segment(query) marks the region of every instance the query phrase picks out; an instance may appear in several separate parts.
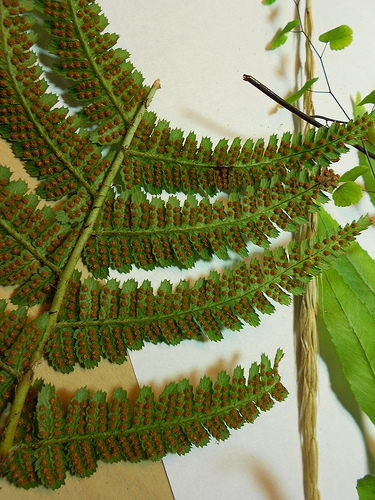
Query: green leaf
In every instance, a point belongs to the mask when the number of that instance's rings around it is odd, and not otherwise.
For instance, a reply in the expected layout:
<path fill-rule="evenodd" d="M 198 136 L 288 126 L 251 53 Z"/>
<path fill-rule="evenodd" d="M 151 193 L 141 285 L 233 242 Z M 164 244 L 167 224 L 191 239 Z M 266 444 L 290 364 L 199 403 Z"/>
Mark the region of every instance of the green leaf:
<path fill-rule="evenodd" d="M 240 191 L 244 185 L 252 184 L 252 177 L 268 177 L 270 166 L 273 173 L 285 175 L 285 171 L 299 169 L 299 161 L 303 159 L 305 168 L 310 170 L 313 165 L 328 166 L 329 162 L 348 150 L 342 143 L 352 144 L 357 143 L 367 132 L 364 128 L 364 123 L 375 119 L 375 111 L 359 120 L 339 125 L 335 123 L 328 129 L 322 126 L 317 133 L 311 128 L 303 141 L 300 133 L 293 136 L 289 133 L 283 134 L 280 145 L 274 135 L 267 145 L 262 138 L 255 141 L 250 139 L 243 144 L 238 137 L 229 146 L 228 141 L 221 141 L 214 147 L 209 139 L 205 138 L 199 143 L 193 133 L 176 141 L 172 139 L 174 131 L 165 120 L 157 122 L 154 113 L 147 112 L 143 119 L 144 125 L 139 126 L 139 135 L 135 136 L 128 150 L 128 156 L 120 173 L 123 190 L 138 189 L 139 185 L 151 194 L 159 194 L 163 191 L 173 194 L 179 191 L 196 195 L 197 189 L 202 190 L 209 196 L 228 189 L 229 183 L 234 191 Z M 132 169 L 126 164 L 134 160 L 136 168 Z"/>
<path fill-rule="evenodd" d="M 359 102 L 359 105 L 368 104 L 368 103 L 375 104 L 375 90 L 374 90 Z"/>
<path fill-rule="evenodd" d="M 320 78 L 316 77 L 307 81 L 298 91 L 291 96 L 286 99 L 286 100 L 289 104 L 293 104 L 296 101 L 301 98 L 304 93 L 311 88 L 314 83 Z"/>
<path fill-rule="evenodd" d="M 363 176 L 365 187 L 369 194 L 371 201 L 375 207 L 375 181 L 374 176 L 372 170 L 369 170 L 369 172 L 364 174 Z M 367 150 L 375 155 L 375 129 L 373 125 L 368 126 L 367 132 L 365 137 L 364 137 Z M 365 113 L 365 108 L 360 104 L 361 100 L 361 96 L 359 92 L 358 92 L 355 99 L 352 98 L 353 114 L 356 118 L 357 116 L 362 117 Z M 368 159 L 366 155 L 359 152 L 358 155 L 360 163 L 369 166 Z"/>
<path fill-rule="evenodd" d="M 254 326 L 259 324 L 259 314 L 271 314 L 275 307 L 268 299 L 285 305 L 290 302 L 290 294 L 299 295 L 304 292 L 296 280 L 306 282 L 332 265 L 333 260 L 340 257 L 344 248 L 353 243 L 354 236 L 371 224 L 366 216 L 342 229 L 338 228 L 320 239 L 307 240 L 302 246 L 292 241 L 288 246 L 287 253 L 283 246 L 264 251 L 262 269 L 259 260 L 253 258 L 248 268 L 242 261 L 234 269 L 226 268 L 221 276 L 213 270 L 206 279 L 201 277 L 190 289 L 189 282 L 183 280 L 178 283 L 173 294 L 171 284 L 165 281 L 154 293 L 148 281 L 138 286 L 134 280 L 125 281 L 123 286 L 111 280 L 110 285 L 99 289 L 94 279 L 90 277 L 82 283 L 72 283 L 72 291 L 68 291 L 52 336 L 46 350 L 50 361 L 56 369 L 61 370 L 69 364 L 69 371 L 77 361 L 87 368 L 95 367 L 101 356 L 117 363 L 123 362 L 129 350 L 140 349 L 145 342 L 163 342 L 174 345 L 185 339 L 198 339 L 203 335 L 215 342 L 222 338 L 221 330 L 223 325 L 234 331 L 240 330 L 244 322 Z M 241 276 L 241 282 L 232 291 L 232 283 L 236 276 Z M 63 348 L 58 348 L 58 341 L 63 341 Z M 92 288 L 93 297 L 86 292 Z M 111 320 L 103 322 L 103 317 L 107 317 Z"/>
<path fill-rule="evenodd" d="M 265 5 L 270 5 L 274 3 L 275 3 L 276 0 L 264 0 L 261 2 Z"/>
<path fill-rule="evenodd" d="M 353 117 L 361 117 L 365 115 L 366 111 L 361 100 L 361 95 L 358 91 L 355 99 L 351 98 L 352 102 L 353 110 Z M 366 146 L 370 152 L 375 152 L 371 149 L 375 144 L 375 129 L 373 124 L 369 126 L 366 134 L 364 137 L 366 141 Z M 359 157 L 361 158 L 361 153 L 359 153 Z M 368 98 L 372 93 L 367 96 Z M 369 144 L 367 144 L 370 143 L 370 147 Z"/>
<path fill-rule="evenodd" d="M 362 190 L 361 186 L 352 181 L 349 181 L 342 185 L 337 188 L 334 192 L 332 196 L 334 202 L 336 206 L 349 206 L 357 203 L 362 197 Z"/>
<path fill-rule="evenodd" d="M 373 259 L 369 255 L 358 243 L 354 243 L 345 253 L 340 259 L 333 263 L 333 267 L 338 271 L 339 271 L 345 282 L 358 297 L 366 306 L 372 315 L 375 315 L 375 304 L 374 300 L 375 290 L 375 267 Z"/>
<path fill-rule="evenodd" d="M 353 37 L 353 31 L 349 26 L 345 25 L 341 25 L 319 36 L 319 40 L 325 43 L 329 43 L 332 50 L 341 50 L 350 45 L 352 41 Z"/>
<path fill-rule="evenodd" d="M 375 312 L 374 308 L 375 288 L 375 270 L 374 263 L 357 244 L 355 248 L 341 257 L 336 264 L 325 272 L 320 286 L 321 302 L 320 312 L 330 334 L 342 364 L 343 370 L 358 403 L 371 420 L 375 423 L 375 339 L 373 333 L 375 329 Z M 318 217 L 318 235 L 329 229 L 336 227 L 336 222 L 322 210 Z"/>
<path fill-rule="evenodd" d="M 294 20 L 290 22 L 281 30 L 279 29 L 269 44 L 267 45 L 266 50 L 273 50 L 282 45 L 286 42 L 287 38 L 286 34 L 293 30 L 299 23 L 299 21 L 298 20 Z"/>
<path fill-rule="evenodd" d="M 340 178 L 340 182 L 354 181 L 355 180 L 360 176 L 365 173 L 369 172 L 369 167 L 365 165 L 360 165 L 349 170 L 343 174 Z"/>
<path fill-rule="evenodd" d="M 357 489 L 359 497 L 359 500 L 373 500 L 375 497 L 375 476 L 370 474 L 368 474 L 363 478 L 357 481 Z"/>
<path fill-rule="evenodd" d="M 322 280 L 323 292 L 323 317 L 342 363 L 343 370 L 350 384 L 352 390 L 363 411 L 369 416 L 373 423 L 375 423 L 375 342 L 373 336 L 375 329 L 375 319 L 366 306 L 353 293 L 349 293 L 345 281 L 334 268 L 325 273 Z"/>
<path fill-rule="evenodd" d="M 168 384 L 157 400 L 150 387 L 142 387 L 134 404 L 134 411 L 130 411 L 130 404 L 125 390 L 116 389 L 110 402 L 106 403 L 106 393 L 99 391 L 90 396 L 88 389 L 79 389 L 69 403 L 67 412 L 62 411 L 58 395 L 52 385 L 45 385 L 38 394 L 34 393 L 35 409 L 32 422 L 26 422 L 28 429 L 42 428 L 44 433 L 28 434 L 27 439 L 18 442 L 7 462 L 4 472 L 10 482 L 25 488 L 33 487 L 41 484 L 51 489 L 57 489 L 63 484 L 67 467 L 73 476 L 88 477 L 95 472 L 98 460 L 110 463 L 120 461 L 137 462 L 142 459 L 158 460 L 170 452 L 181 455 L 189 452 L 192 446 L 205 446 L 211 438 L 222 440 L 229 438 L 230 430 L 236 430 L 246 423 L 253 423 L 260 414 L 272 408 L 275 403 L 285 400 L 288 394 L 280 380 L 278 366 L 283 354 L 278 348 L 273 366 L 263 353 L 260 363 L 253 363 L 246 379 L 243 368 L 236 367 L 231 377 L 222 370 L 216 381 L 204 376 L 195 391 L 186 379 Z M 21 422 L 20 432 L 25 423 Z M 63 427 L 65 432 L 59 432 Z"/>

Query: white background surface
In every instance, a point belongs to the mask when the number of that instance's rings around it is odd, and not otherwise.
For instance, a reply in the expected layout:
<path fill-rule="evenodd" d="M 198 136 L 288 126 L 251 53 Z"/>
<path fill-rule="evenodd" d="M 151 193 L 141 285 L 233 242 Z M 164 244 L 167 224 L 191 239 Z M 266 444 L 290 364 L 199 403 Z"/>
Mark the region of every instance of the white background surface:
<path fill-rule="evenodd" d="M 279 0 L 273 9 L 262 5 L 260 0 L 190 0 L 185 2 L 168 0 L 99 0 L 110 23 L 108 31 L 120 33 L 119 45 L 130 51 L 133 64 L 142 72 L 149 86 L 158 77 L 163 87 L 157 93 L 150 108 L 162 118 L 170 120 L 171 124 L 188 132 L 194 130 L 198 136 L 211 136 L 214 142 L 223 137 L 265 137 L 292 129 L 292 120 L 286 109 L 270 115 L 274 103 L 250 85 L 242 81 L 243 72 L 251 74 L 283 96 L 293 85 L 295 40 L 292 35 L 282 50 L 266 52 L 265 47 L 277 29 L 293 18 L 293 0 Z M 245 326 L 241 332 L 225 332 L 223 341 L 219 343 L 185 342 L 176 347 L 150 345 L 131 356 L 139 383 L 153 386 L 158 393 L 168 381 L 187 377 L 196 385 L 204 374 L 214 376 L 224 368 L 230 372 L 238 363 L 248 369 L 253 361 L 259 361 L 262 351 L 273 359 L 278 346 L 286 352 L 279 368 L 284 382 L 290 393 L 288 399 L 260 417 L 255 423 L 233 432 L 229 440 L 219 445 L 214 441 L 204 449 L 193 449 L 186 457 L 167 456 L 164 463 L 176 500 L 204 499 L 299 500 L 303 498 L 300 452 L 298 431 L 292 320 L 292 308 L 283 306 L 272 316 L 262 318 L 261 325 L 256 328 Z M 314 30 L 317 47 L 323 48 L 317 40 L 320 34 L 341 24 L 349 24 L 354 30 L 354 43 L 342 52 L 331 52 L 328 48 L 324 57 L 333 91 L 347 112 L 351 113 L 350 96 L 359 91 L 365 95 L 375 88 L 375 74 L 372 51 L 375 4 L 373 0 L 360 0 L 354 5 L 350 0 L 314 0 L 313 5 Z M 318 426 L 319 452 L 319 484 L 322 500 L 335 499 L 356 500 L 356 480 L 367 473 L 363 442 L 355 423 L 337 402 L 330 390 L 326 367 L 319 361 L 319 403 Z M 149 278 L 157 287 L 161 279 L 167 278 L 174 282 L 206 275 L 212 267 L 221 269 L 230 263 L 216 260 L 208 264 L 199 263 L 192 270 L 164 269 L 149 273 L 134 271 L 139 282 Z M 345 119 L 329 95 L 315 95 L 316 113 Z M 351 220 L 372 207 L 365 200 L 360 206 L 340 211 L 339 221 Z M 351 154 L 336 167 L 339 172 L 356 165 L 356 154 Z M 360 240 L 367 249 L 374 248 L 374 229 L 370 229 Z M 327 90 L 321 77 L 315 89 Z"/>

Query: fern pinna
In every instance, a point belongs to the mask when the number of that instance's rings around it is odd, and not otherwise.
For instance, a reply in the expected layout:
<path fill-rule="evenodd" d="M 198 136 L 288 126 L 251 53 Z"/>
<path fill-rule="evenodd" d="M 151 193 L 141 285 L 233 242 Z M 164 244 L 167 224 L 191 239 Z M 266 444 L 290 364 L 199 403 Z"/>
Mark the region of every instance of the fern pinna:
<path fill-rule="evenodd" d="M 53 387 L 36 381 L 24 403 L 34 410 L 34 421 L 26 421 L 18 429 L 15 444 L 15 450 L 6 466 L 6 476 L 17 485 L 28 488 L 41 484 L 54 489 L 63 484 L 67 468 L 74 476 L 87 477 L 94 473 L 99 459 L 106 462 L 116 462 L 120 460 L 135 462 L 145 459 L 157 460 L 163 457 L 168 451 L 180 454 L 188 452 L 191 446 L 205 446 L 211 436 L 218 440 L 226 439 L 229 434 L 228 429 L 240 428 L 244 422 L 253 422 L 259 414 L 259 410 L 266 411 L 272 407 L 275 401 L 282 401 L 287 395 L 286 390 L 279 381 L 277 366 L 283 352 L 278 351 L 273 368 L 267 357 L 263 355 L 260 366 L 252 364 L 246 381 L 243 369 L 238 367 L 234 370 L 232 378 L 224 371 L 219 374 L 215 383 L 207 377 L 203 377 L 195 391 L 186 379 L 167 385 L 156 402 L 151 387 L 142 387 L 132 412 L 125 390 L 116 389 L 110 401 L 106 403 L 106 394 L 100 390 L 90 396 L 86 388 L 78 390 L 71 400 L 65 413 Z"/>
<path fill-rule="evenodd" d="M 129 61 L 127 51 L 113 47 L 118 37 L 105 31 L 107 23 L 97 3 L 89 0 L 1 0 L 0 83 L 1 136 L 11 143 L 16 156 L 23 161 L 27 173 L 39 180 L 35 193 L 29 193 L 26 182 L 12 179 L 9 168 L 1 165 L 0 194 L 0 285 L 13 288 L 10 309 L 5 301 L 0 302 L 0 408 L 11 408 L 1 444 L 2 472 L 10 481 L 27 489 L 41 484 L 54 490 L 63 484 L 67 470 L 83 478 L 93 473 L 98 459 L 105 461 L 159 459 L 168 452 L 186 453 L 192 444 L 202 447 L 211 437 L 226 439 L 229 428 L 237 428 L 287 396 L 276 369 L 282 354 L 278 351 L 273 369 L 266 355 L 251 367 L 247 381 L 242 368 L 236 368 L 232 377 L 222 372 L 215 383 L 204 377 L 195 391 L 187 380 L 168 385 L 156 402 L 150 388 L 142 388 L 132 409 L 123 389 L 116 389 L 110 402 L 102 391 L 90 395 L 86 389 L 80 389 L 65 409 L 53 387 L 33 380 L 34 368 L 44 355 L 56 370 L 67 374 L 79 363 L 85 368 L 94 368 L 102 356 L 114 363 L 125 362 L 129 349 L 141 349 L 145 342 L 176 344 L 185 339 L 220 340 L 222 327 L 240 330 L 244 323 L 258 325 L 260 313 L 272 313 L 275 303 L 289 304 L 291 294 L 301 294 L 300 282 L 305 282 L 328 266 L 369 222 L 365 218 L 317 239 L 269 250 L 270 241 L 281 231 L 293 231 L 306 220 L 305 211 L 317 211 L 339 179 L 328 165 L 361 139 L 374 117 L 369 115 L 348 123 L 309 131 L 306 136 L 285 133 L 280 141 L 273 135 L 269 141 L 220 141 L 215 148 L 207 137 L 198 142 L 193 132 L 186 136 L 146 110 L 160 82 L 148 87 Z M 183 280 L 174 287 L 165 279 L 155 292 L 148 280 L 139 285 L 132 277 L 121 283 L 108 278 L 109 268 L 128 274 L 136 267 L 148 270 L 171 265 L 190 268 L 200 259 L 227 258 L 230 249 L 243 258 L 249 255 L 250 242 L 264 249 L 263 260 L 243 261 L 219 274 L 215 271 L 193 284 Z M 69 89 L 70 97 L 79 108 L 77 114 L 59 105 L 57 96 L 48 92 L 42 69 L 32 48 L 38 37 L 32 26 L 38 21 L 48 34 L 54 72 Z M 76 266 L 81 256 L 91 276 L 83 280 Z M 37 318 L 28 316 L 28 307 L 39 305 L 42 311 Z M 225 192 L 228 197 L 211 201 L 209 197 Z M 183 193 L 186 201 L 180 202 L 173 193 Z M 166 201 L 159 197 L 162 190 L 170 194 Z"/>

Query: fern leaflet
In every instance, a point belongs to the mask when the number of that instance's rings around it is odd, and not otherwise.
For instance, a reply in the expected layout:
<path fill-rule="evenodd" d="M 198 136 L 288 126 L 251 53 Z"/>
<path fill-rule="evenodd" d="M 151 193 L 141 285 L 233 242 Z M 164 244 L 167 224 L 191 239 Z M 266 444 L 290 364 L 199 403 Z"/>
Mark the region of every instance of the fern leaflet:
<path fill-rule="evenodd" d="M 11 456 L 4 471 L 9 481 L 25 488 L 35 487 L 41 484 L 54 490 L 64 483 L 67 469 L 74 475 L 86 478 L 95 472 L 98 460 L 113 462 L 124 460 L 135 462 L 144 459 L 158 460 L 170 451 L 181 455 L 187 453 L 192 446 L 205 446 L 211 437 L 221 441 L 229 437 L 229 429 L 238 429 L 246 422 L 254 422 L 260 411 L 268 411 L 276 401 L 283 401 L 288 393 L 281 383 L 278 373 L 278 365 L 283 353 L 278 350 L 273 368 L 267 356 L 262 355 L 261 364 L 253 363 L 246 382 L 243 368 L 236 367 L 231 378 L 224 370 L 219 374 L 215 383 L 207 377 L 202 378 L 195 391 L 186 379 L 167 385 L 157 401 L 150 387 L 142 388 L 132 409 L 124 389 L 115 389 L 112 399 L 107 403 L 105 392 L 99 391 L 91 395 L 86 389 L 79 389 L 72 398 L 65 412 L 53 387 L 38 383 L 30 390 L 26 405 L 33 414 L 33 419 L 26 421 L 18 430 Z"/>

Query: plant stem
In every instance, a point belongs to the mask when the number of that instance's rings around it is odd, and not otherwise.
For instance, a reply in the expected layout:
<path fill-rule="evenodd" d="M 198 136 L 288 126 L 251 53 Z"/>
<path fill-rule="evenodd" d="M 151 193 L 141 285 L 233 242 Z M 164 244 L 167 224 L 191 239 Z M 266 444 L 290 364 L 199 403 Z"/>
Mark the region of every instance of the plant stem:
<path fill-rule="evenodd" d="M 22 377 L 16 389 L 15 396 L 10 413 L 7 425 L 4 432 L 4 438 L 0 447 L 0 462 L 4 460 L 10 452 L 19 420 L 25 400 L 33 380 L 34 369 L 41 360 L 45 346 L 57 322 L 58 316 L 70 279 L 86 243 L 94 229 L 97 218 L 105 200 L 109 190 L 119 169 L 136 130 L 146 110 L 156 91 L 160 86 L 159 80 L 156 80 L 152 86 L 146 98 L 141 104 L 135 117 L 128 129 L 121 148 L 116 156 L 114 161 L 94 201 L 93 206 L 89 214 L 82 232 L 73 250 L 59 281 L 54 298 L 49 313 L 49 319 L 44 333 L 39 344 L 38 348 L 31 359 L 29 369 Z"/>
<path fill-rule="evenodd" d="M 266 95 L 279 104 L 307 123 L 318 128 L 326 126 L 319 122 L 314 118 L 306 113 L 303 112 L 295 106 L 290 104 L 284 99 L 278 95 L 273 91 L 257 80 L 253 76 L 246 74 L 243 75 L 243 80 L 251 84 L 260 90 Z M 353 147 L 368 157 L 368 159 L 371 158 L 375 159 L 375 155 L 367 151 L 364 145 L 354 144 Z M 318 117 L 328 121 L 336 121 L 319 115 L 314 117 Z M 306 92 L 304 95 L 305 96 L 312 93 L 310 92 Z M 347 122 L 337 121 L 338 123 L 345 123 Z"/>
<path fill-rule="evenodd" d="M 319 500 L 320 496 L 318 488 L 318 449 L 316 435 L 316 420 L 317 410 L 316 399 L 318 382 L 317 375 L 317 353 L 318 349 L 317 320 L 318 303 L 317 296 L 317 289 L 315 277 L 308 283 L 303 285 L 304 289 L 303 296 L 295 298 L 294 302 L 295 324 L 295 336 L 298 396 L 299 429 L 300 433 L 303 469 L 303 479 L 305 500 Z M 306 51 L 305 74 L 306 81 L 312 79 L 314 74 L 314 64 L 311 40 L 312 29 L 311 6 L 311 0 L 306 0 L 305 8 L 304 31 L 306 38 Z M 307 213 L 308 222 L 297 231 L 296 237 L 300 242 L 307 238 L 311 239 L 316 233 L 317 223 L 317 214 Z M 314 109 L 311 92 L 306 92 L 304 96 L 304 110 L 307 115 L 314 114 Z"/>

